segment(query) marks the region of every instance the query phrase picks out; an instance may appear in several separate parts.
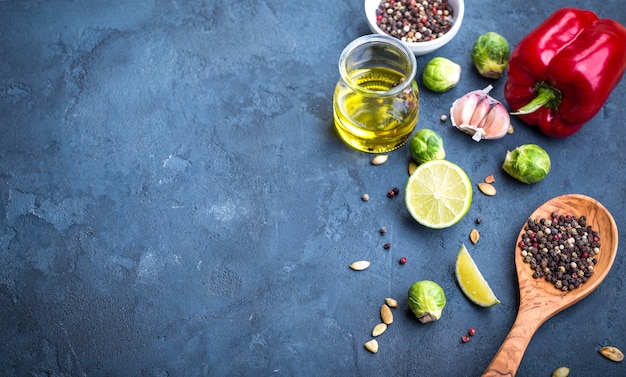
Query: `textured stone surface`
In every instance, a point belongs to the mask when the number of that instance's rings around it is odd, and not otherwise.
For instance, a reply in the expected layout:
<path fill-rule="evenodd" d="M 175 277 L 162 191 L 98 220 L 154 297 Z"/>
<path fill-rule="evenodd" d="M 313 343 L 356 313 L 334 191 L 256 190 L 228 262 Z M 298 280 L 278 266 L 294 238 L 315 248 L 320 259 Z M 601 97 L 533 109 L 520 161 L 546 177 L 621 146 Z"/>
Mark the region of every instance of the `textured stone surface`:
<path fill-rule="evenodd" d="M 624 162 L 626 81 L 618 86 L 602 110 L 581 132 L 565 140 L 549 139 L 514 119 L 515 133 L 501 140 L 477 143 L 439 120 L 457 96 L 493 83 L 495 97 L 502 99 L 503 81 L 481 79 L 473 68 L 468 51 L 477 35 L 496 30 L 513 44 L 560 5 L 588 8 L 626 24 L 626 13 L 620 0 L 530 2 L 468 0 L 465 24 L 453 42 L 434 54 L 417 58 L 421 67 L 435 54 L 451 58 L 463 66 L 462 83 L 444 95 L 423 90 L 419 127 L 434 128 L 444 137 L 448 159 L 461 165 L 475 183 L 494 173 L 499 195 L 487 198 L 476 191 L 470 213 L 458 224 L 446 230 L 428 230 L 416 224 L 407 213 L 401 198 L 387 199 L 387 189 L 404 186 L 409 153 L 406 147 L 394 152 L 384 166 L 371 166 L 371 156 L 352 151 L 338 140 L 332 128 L 332 94 L 338 77 L 337 60 L 344 45 L 368 32 L 361 1 L 120 1 L 0 1 L 0 374 L 4 376 L 380 376 L 479 376 L 497 351 L 515 318 L 518 300 L 512 253 L 517 232 L 534 208 L 547 199 L 565 193 L 583 193 L 599 199 L 612 212 L 619 227 L 626 221 Z M 626 267 L 619 253 L 613 270 L 595 293 L 542 326 L 531 341 L 517 376 L 542 376 L 565 364 L 576 375 L 621 375 L 623 366 L 604 360 L 596 351 L 604 342 L 623 348 L 626 330 L 623 278 Z M 542 145 L 552 156 L 553 172 L 541 183 L 529 187 L 511 179 L 499 168 L 507 150 L 529 141 Z M 486 310 L 472 305 L 456 285 L 453 273 L 454 255 L 464 242 L 503 304 Z M 407 310 L 406 293 L 412 282 L 423 279 L 436 280 L 446 291 L 448 304 L 440 321 L 423 325 Z M 363 349 L 386 296 L 399 299 L 394 322 L 379 339 L 380 349 L 375 356 Z M 373 262 L 367 271 L 353 272 L 348 265 L 363 258 Z M 479 216 L 481 240 L 473 246 L 467 237 Z M 466 345 L 459 339 L 473 326 L 478 334 Z M 402 255 L 409 259 L 405 266 L 397 263 Z"/>

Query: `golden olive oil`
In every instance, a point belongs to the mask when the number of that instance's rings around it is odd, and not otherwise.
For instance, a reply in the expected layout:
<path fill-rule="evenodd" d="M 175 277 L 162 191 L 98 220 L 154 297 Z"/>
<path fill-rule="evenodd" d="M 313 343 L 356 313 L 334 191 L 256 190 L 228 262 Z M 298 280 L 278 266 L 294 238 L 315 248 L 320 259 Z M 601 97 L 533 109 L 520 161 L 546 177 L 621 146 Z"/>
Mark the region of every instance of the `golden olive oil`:
<path fill-rule="evenodd" d="M 413 79 L 409 85 L 405 84 L 406 77 L 399 72 L 388 68 L 380 67 L 374 67 L 363 69 L 357 69 L 351 72 L 348 77 L 349 84 L 342 80 L 337 84 L 334 96 L 334 118 L 335 126 L 339 135 L 346 144 L 358 150 L 373 153 L 383 153 L 399 148 L 407 141 L 417 122 L 419 110 L 419 95 L 417 85 Z M 398 92 L 393 89 L 399 86 L 406 86 L 406 88 Z"/>

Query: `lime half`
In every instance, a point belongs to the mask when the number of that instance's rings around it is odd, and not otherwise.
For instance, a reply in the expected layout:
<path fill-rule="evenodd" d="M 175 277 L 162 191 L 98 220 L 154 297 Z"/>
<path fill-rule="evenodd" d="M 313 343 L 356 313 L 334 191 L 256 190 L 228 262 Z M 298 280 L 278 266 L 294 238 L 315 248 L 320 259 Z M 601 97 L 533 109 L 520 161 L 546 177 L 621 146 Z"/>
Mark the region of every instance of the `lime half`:
<path fill-rule="evenodd" d="M 449 227 L 455 224 L 463 218 L 470 208 L 472 197 L 472 185 L 465 171 L 457 165 L 446 160 L 434 160 L 419 165 L 409 178 L 405 190 L 405 204 L 412 217 L 419 223 L 429 228 L 439 229 Z"/>
<path fill-rule="evenodd" d="M 455 273 L 457 281 L 460 287 L 469 300 L 478 305 L 484 307 L 488 307 L 500 304 L 500 302 L 495 295 L 464 245 L 462 245 L 457 254 L 455 269 Z"/>

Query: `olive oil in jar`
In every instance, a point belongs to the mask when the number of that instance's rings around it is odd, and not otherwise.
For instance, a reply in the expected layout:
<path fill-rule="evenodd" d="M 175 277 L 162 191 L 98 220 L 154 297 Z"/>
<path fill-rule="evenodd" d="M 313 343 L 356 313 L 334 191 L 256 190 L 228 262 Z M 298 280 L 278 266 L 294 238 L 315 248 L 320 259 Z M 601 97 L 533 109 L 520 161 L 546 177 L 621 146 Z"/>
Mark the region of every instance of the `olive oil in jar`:
<path fill-rule="evenodd" d="M 381 67 L 359 69 L 350 73 L 349 80 L 357 87 L 353 88 L 342 82 L 337 83 L 334 99 L 334 120 L 337 131 L 345 143 L 358 150 L 373 153 L 383 153 L 399 148 L 407 141 L 417 122 L 419 110 L 419 101 L 417 85 L 413 80 L 406 89 L 402 90 L 398 94 L 384 95 L 400 85 L 405 84 L 406 76 L 392 69 Z"/>
<path fill-rule="evenodd" d="M 360 37 L 350 43 L 343 51 L 339 60 L 340 78 L 335 88 L 333 108 L 335 127 L 340 138 L 348 145 L 360 151 L 372 153 L 385 153 L 401 147 L 409 138 L 418 120 L 419 106 L 419 94 L 417 85 L 414 80 L 416 72 L 416 58 L 408 47 L 395 38 L 389 36 L 372 34 Z"/>

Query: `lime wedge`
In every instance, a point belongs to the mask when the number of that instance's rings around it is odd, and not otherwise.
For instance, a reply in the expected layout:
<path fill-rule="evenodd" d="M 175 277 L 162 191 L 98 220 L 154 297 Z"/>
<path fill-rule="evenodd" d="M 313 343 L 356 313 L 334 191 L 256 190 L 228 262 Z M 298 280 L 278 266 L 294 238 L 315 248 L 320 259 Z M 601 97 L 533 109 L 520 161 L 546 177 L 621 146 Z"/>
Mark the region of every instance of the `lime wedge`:
<path fill-rule="evenodd" d="M 500 303 L 487 282 L 479 270 L 471 256 L 463 244 L 457 253 L 455 269 L 455 273 L 457 281 L 465 295 L 474 303 L 483 307 L 490 307 Z"/>
<path fill-rule="evenodd" d="M 463 218 L 470 208 L 472 197 L 472 185 L 465 171 L 457 165 L 446 160 L 434 160 L 419 165 L 408 179 L 405 191 L 405 204 L 412 217 L 419 223 L 429 228 L 439 229 L 449 227 L 455 224 Z"/>

